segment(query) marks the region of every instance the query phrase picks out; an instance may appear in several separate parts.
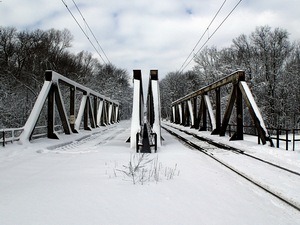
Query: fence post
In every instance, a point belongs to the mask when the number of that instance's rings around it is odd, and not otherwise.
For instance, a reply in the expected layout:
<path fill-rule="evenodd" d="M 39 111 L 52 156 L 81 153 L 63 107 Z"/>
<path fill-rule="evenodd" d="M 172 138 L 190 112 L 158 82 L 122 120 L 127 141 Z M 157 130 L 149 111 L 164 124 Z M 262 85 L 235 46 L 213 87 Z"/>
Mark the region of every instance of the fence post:
<path fill-rule="evenodd" d="M 288 150 L 288 143 L 289 139 L 288 138 L 288 134 L 289 130 L 286 130 L 286 150 Z"/>
<path fill-rule="evenodd" d="M 3 147 L 5 147 L 5 132 L 3 128 Z"/>
<path fill-rule="evenodd" d="M 139 143 L 138 145 L 139 141 L 139 134 L 137 131 L 136 136 L 136 153 L 140 152 L 139 151 Z"/>
<path fill-rule="evenodd" d="M 15 131 L 14 130 L 10 131 L 12 132 L 12 142 L 11 142 L 12 144 L 15 140 Z"/>
<path fill-rule="evenodd" d="M 293 152 L 295 149 L 295 129 L 292 129 L 293 135 Z"/>
<path fill-rule="evenodd" d="M 279 130 L 277 127 L 276 132 L 276 142 L 277 144 L 276 143 L 278 149 L 279 147 Z"/>
<path fill-rule="evenodd" d="M 158 134 L 154 133 L 154 141 L 155 149 L 155 153 L 157 150 L 157 135 Z"/>

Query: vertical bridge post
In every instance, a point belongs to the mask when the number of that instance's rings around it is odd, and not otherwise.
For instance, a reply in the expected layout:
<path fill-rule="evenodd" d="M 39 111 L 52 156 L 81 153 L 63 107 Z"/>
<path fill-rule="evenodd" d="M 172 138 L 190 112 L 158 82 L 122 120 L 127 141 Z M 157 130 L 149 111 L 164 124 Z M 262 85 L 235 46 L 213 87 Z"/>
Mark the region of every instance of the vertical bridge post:
<path fill-rule="evenodd" d="M 136 134 L 140 134 L 142 129 L 143 122 L 144 106 L 143 94 L 142 81 L 142 75 L 141 70 L 133 70 L 133 89 L 134 87 L 133 94 L 133 105 L 131 122 L 131 126 L 130 147 L 133 148 L 138 148 L 138 143 L 137 138 L 138 140 L 138 135 Z"/>
<path fill-rule="evenodd" d="M 147 99 L 146 105 L 144 105 L 143 91 L 142 84 L 142 74 L 140 70 L 134 70 L 133 73 L 134 90 L 133 97 L 133 107 L 132 114 L 131 129 L 130 144 L 131 148 L 136 148 L 137 152 L 147 153 L 151 153 L 151 149 L 153 146 L 156 153 L 157 147 L 161 147 L 161 127 L 160 122 L 161 118 L 160 111 L 160 99 L 158 79 L 158 70 L 151 70 L 150 73 L 148 90 Z M 146 110 L 144 115 L 144 109 L 146 106 Z"/>

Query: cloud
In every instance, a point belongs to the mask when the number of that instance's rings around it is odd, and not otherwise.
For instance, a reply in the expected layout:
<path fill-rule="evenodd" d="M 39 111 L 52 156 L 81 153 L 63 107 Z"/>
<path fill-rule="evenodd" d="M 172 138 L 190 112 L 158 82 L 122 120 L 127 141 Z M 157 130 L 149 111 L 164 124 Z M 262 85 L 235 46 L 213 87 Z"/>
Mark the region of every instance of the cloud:
<path fill-rule="evenodd" d="M 219 0 L 126 0 L 74 0 L 77 4 L 85 18 L 111 62 L 117 66 L 127 69 L 130 73 L 134 69 L 139 68 L 145 71 L 147 79 L 150 68 L 158 68 L 161 78 L 168 72 L 178 70 L 201 36 L 205 32 L 208 25 L 223 2 Z M 257 26 L 268 25 L 274 28 L 279 26 L 288 30 L 293 40 L 300 38 L 300 32 L 298 28 L 300 2 L 296 0 L 290 0 L 288 4 L 281 0 L 268 1 L 264 0 L 255 0 L 251 1 L 242 1 L 237 8 L 208 43 L 209 46 L 226 47 L 232 43 L 232 39 L 242 34 L 250 34 Z M 1 26 L 14 26 L 19 29 L 61 29 L 68 28 L 74 36 L 72 51 L 77 52 L 84 50 L 91 51 L 97 57 L 95 51 L 69 13 L 61 0 L 41 0 L 37 1 L 31 0 L 3 0 L 0 4 Z M 205 42 L 239 0 L 229 0 L 225 5 L 203 39 L 199 44 L 198 49 Z M 90 35 L 91 41 L 93 39 L 76 8 L 71 0 L 64 0 L 85 31 Z M 193 63 L 186 68 L 192 68 Z"/>

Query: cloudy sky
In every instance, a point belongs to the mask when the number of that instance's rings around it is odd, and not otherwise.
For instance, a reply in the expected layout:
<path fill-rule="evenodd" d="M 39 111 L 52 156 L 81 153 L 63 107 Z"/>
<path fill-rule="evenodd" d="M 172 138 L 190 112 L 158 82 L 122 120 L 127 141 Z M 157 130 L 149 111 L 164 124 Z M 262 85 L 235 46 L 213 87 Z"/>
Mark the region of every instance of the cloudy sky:
<path fill-rule="evenodd" d="M 203 35 L 216 13 L 224 2 L 224 6 L 201 40 L 195 52 L 201 47 L 240 0 L 112 0 L 0 0 L 0 26 L 12 26 L 20 30 L 26 30 L 41 29 L 46 30 L 51 28 L 62 29 L 66 28 L 70 30 L 74 37 L 73 45 L 71 51 L 75 53 L 84 50 L 95 53 L 94 56 L 100 58 L 70 14 L 63 2 L 65 2 L 92 41 L 97 45 L 74 4 L 76 3 L 84 17 L 110 61 L 117 66 L 126 69 L 130 73 L 135 69 L 141 69 L 147 78 L 150 69 L 158 69 L 160 78 L 169 72 L 179 70 L 199 39 Z M 268 25 L 273 28 L 278 27 L 286 29 L 290 34 L 290 40 L 300 40 L 300 31 L 299 27 L 300 19 L 300 0 L 242 0 L 238 6 L 208 42 L 208 46 L 216 46 L 220 48 L 231 45 L 232 39 L 242 34 L 249 34 L 258 26 Z M 192 61 L 185 70 L 193 68 Z"/>

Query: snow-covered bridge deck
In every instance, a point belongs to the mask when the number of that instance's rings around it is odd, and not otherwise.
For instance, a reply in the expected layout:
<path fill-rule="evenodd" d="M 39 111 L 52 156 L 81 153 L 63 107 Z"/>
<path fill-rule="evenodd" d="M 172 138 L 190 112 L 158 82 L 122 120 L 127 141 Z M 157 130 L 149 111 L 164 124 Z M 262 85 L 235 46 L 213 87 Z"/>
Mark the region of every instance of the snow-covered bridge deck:
<path fill-rule="evenodd" d="M 72 135 L 62 135 L 60 140 L 38 139 L 27 145 L 9 144 L 0 151 L 0 224 L 66 224 L 179 224 L 300 224 L 300 213 L 240 178 L 229 170 L 222 167 L 199 152 L 190 149 L 178 142 L 174 137 L 163 131 L 164 143 L 157 153 L 149 156 L 158 160 L 163 173 L 169 168 L 176 168 L 177 174 L 170 180 L 162 174 L 159 182 L 151 180 L 133 185 L 132 180 L 125 176 L 120 170 L 124 169 L 123 165 L 127 166 L 134 150 L 125 142 L 130 132 L 130 121 L 121 121 L 120 123 L 94 129 L 93 134 L 89 132 Z M 229 142 L 238 145 L 248 145 L 248 150 L 255 154 L 264 154 L 283 164 L 289 164 L 299 168 L 299 153 L 261 146 L 245 141 Z M 286 180 L 291 186 L 296 185 L 293 181 Z"/>

